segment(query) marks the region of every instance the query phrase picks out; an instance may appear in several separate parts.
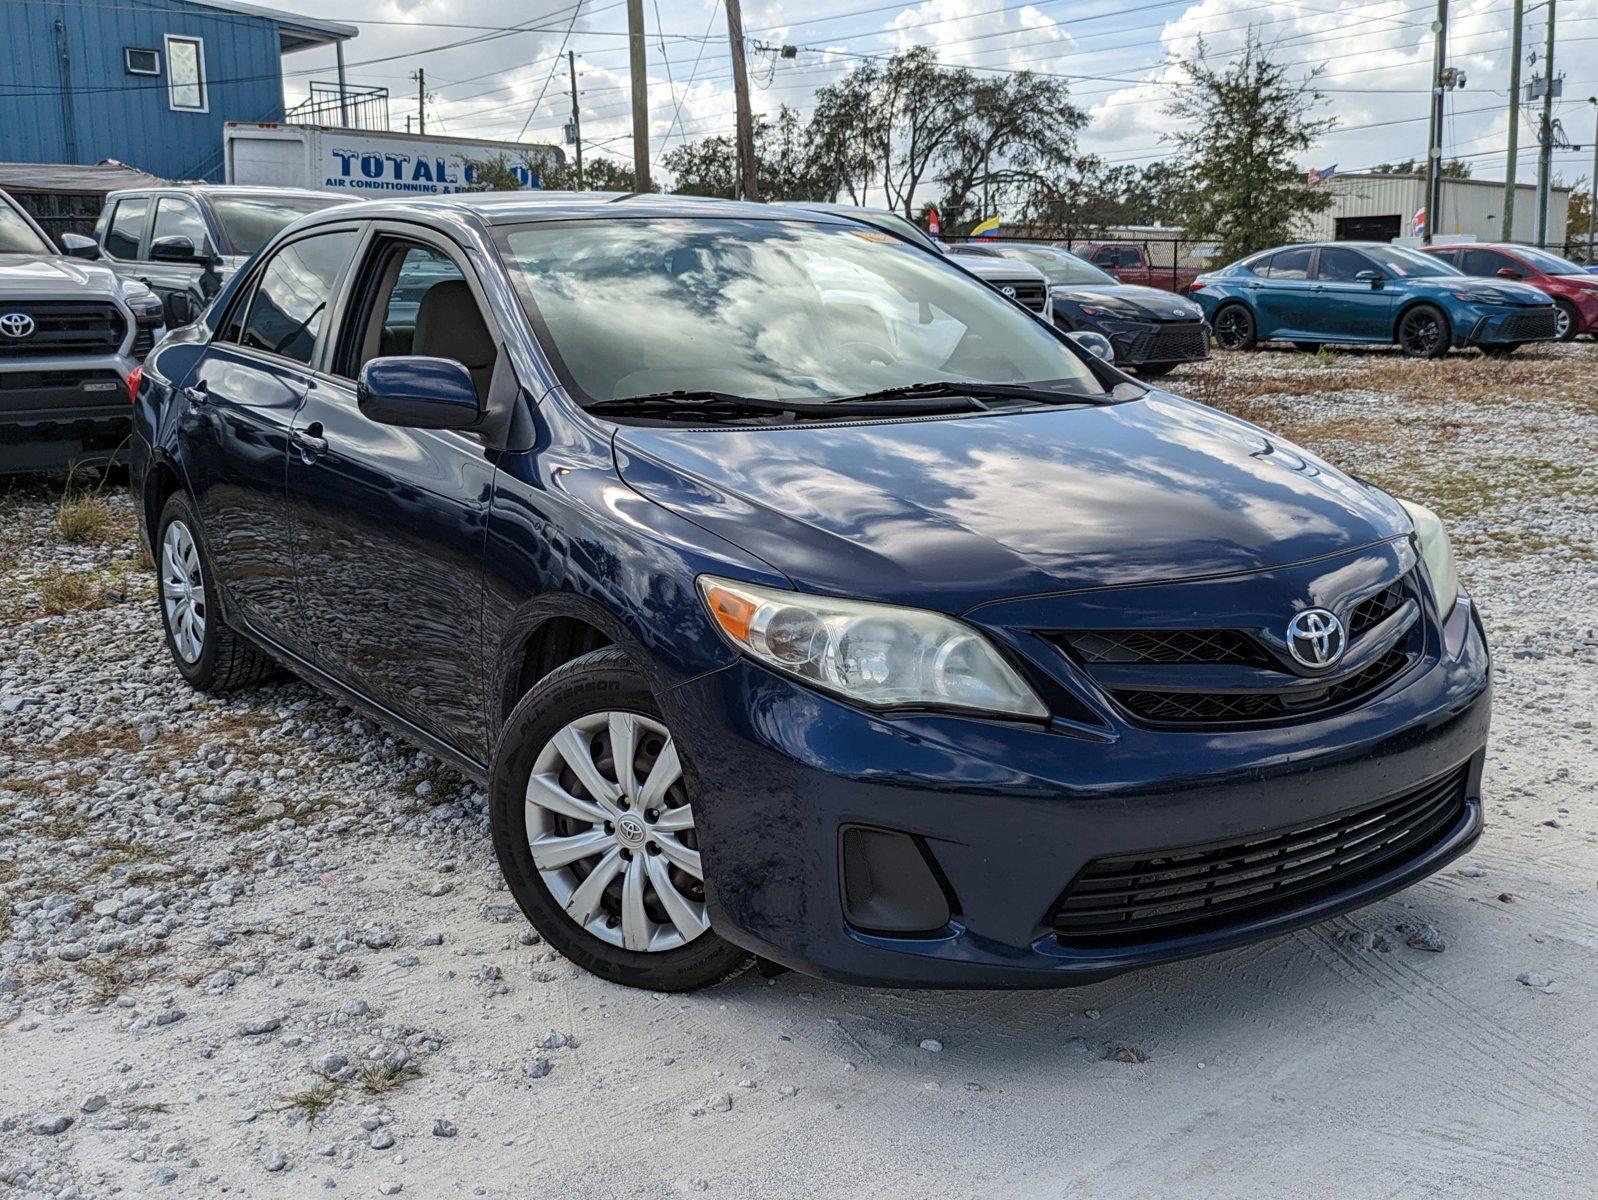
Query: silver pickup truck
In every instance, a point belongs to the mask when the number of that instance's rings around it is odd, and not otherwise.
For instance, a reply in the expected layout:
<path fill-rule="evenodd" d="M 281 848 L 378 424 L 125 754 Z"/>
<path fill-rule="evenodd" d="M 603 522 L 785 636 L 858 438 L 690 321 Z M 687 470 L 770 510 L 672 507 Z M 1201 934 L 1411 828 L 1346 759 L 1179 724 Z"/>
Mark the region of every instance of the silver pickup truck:
<path fill-rule="evenodd" d="M 73 462 L 106 461 L 116 457 L 131 429 L 126 378 L 162 333 L 161 303 L 152 290 L 141 283 L 119 280 L 110 267 L 75 257 L 98 252 L 92 240 L 72 233 L 62 235 L 63 254 L 20 206 L 0 190 L 0 475 L 59 469 Z"/>

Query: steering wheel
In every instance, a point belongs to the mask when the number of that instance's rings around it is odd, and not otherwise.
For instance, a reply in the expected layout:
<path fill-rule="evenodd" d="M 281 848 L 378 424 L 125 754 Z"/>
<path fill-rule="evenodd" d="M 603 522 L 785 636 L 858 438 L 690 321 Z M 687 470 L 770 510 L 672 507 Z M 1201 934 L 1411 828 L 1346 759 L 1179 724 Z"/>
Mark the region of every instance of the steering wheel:
<path fill-rule="evenodd" d="M 897 360 L 887 349 L 877 344 L 861 341 L 852 341 L 838 344 L 836 352 L 850 354 L 865 361 L 878 363 L 884 365 L 893 365 Z"/>

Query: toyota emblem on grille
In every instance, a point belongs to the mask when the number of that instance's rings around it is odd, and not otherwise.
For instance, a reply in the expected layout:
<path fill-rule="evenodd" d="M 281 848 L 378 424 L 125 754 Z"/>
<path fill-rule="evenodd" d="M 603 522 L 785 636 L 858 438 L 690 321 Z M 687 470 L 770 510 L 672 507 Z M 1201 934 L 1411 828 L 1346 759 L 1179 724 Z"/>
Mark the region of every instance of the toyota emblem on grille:
<path fill-rule="evenodd" d="M 0 316 L 0 332 L 9 338 L 20 339 L 29 337 L 35 332 L 36 326 L 34 318 L 27 313 L 17 312 L 8 312 Z"/>
<path fill-rule="evenodd" d="M 1013 299 L 1016 295 L 1016 288 L 1009 286 L 1003 286 L 1001 289 L 1002 294 Z"/>
<path fill-rule="evenodd" d="M 1329 611 L 1317 608 L 1298 612 L 1288 623 L 1286 640 L 1289 651 L 1294 659 L 1303 666 L 1314 669 L 1324 668 L 1334 664 L 1343 656 L 1346 640 L 1345 631 L 1341 620 Z"/>

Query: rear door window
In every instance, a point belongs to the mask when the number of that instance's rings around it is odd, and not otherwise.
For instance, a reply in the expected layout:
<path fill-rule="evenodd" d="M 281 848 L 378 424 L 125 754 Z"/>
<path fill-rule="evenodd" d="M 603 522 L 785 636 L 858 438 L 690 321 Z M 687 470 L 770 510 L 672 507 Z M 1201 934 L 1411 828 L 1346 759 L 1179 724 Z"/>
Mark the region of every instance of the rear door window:
<path fill-rule="evenodd" d="M 1508 268 L 1524 274 L 1523 269 L 1506 256 L 1496 251 L 1481 249 L 1468 249 L 1462 252 L 1463 263 L 1458 263 L 1467 275 L 1480 276 L 1494 276 L 1500 269 Z"/>
<path fill-rule="evenodd" d="M 359 236 L 355 231 L 341 231 L 295 240 L 274 255 L 262 272 L 239 339 L 241 345 L 309 364 L 314 356 L 316 342 L 343 271 L 353 256 Z"/>
<path fill-rule="evenodd" d="M 1255 267 L 1255 273 L 1265 278 L 1277 281 L 1304 280 L 1308 278 L 1312 251 L 1310 247 L 1279 251 Z"/>
<path fill-rule="evenodd" d="M 140 255 L 140 247 L 149 208 L 148 197 L 130 197 L 118 201 L 105 235 L 104 250 L 111 257 L 128 260 L 137 260 Z"/>

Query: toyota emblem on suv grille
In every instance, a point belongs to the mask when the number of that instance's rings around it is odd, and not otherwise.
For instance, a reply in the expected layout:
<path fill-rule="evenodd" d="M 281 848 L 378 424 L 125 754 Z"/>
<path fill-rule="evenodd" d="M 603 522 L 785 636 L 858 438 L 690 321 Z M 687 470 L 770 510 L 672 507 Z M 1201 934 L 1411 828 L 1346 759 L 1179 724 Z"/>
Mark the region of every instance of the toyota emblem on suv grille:
<path fill-rule="evenodd" d="M 27 338 L 35 332 L 36 324 L 34 318 L 27 313 L 17 312 L 8 312 L 0 316 L 0 332 L 9 338 L 16 339 Z"/>
<path fill-rule="evenodd" d="M 1334 664 L 1342 657 L 1347 637 L 1341 620 L 1328 610 L 1316 608 L 1299 612 L 1288 622 L 1286 641 L 1292 657 L 1303 666 L 1314 669 L 1323 668 Z"/>

